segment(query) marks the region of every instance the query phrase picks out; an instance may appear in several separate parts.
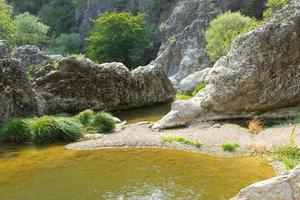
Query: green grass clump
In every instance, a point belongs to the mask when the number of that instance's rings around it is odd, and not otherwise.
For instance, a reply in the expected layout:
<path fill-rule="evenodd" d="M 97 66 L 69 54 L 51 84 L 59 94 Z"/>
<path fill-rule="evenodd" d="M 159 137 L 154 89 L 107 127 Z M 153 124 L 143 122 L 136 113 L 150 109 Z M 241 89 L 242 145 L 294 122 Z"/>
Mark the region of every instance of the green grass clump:
<path fill-rule="evenodd" d="M 176 99 L 179 100 L 188 100 L 192 98 L 192 96 L 185 94 L 180 93 L 176 95 Z"/>
<path fill-rule="evenodd" d="M 30 130 L 26 121 L 20 118 L 13 118 L 6 122 L 0 129 L 0 138 L 1 138 L 6 141 L 18 143 L 22 143 L 27 141 L 30 140 L 31 136 Z"/>
<path fill-rule="evenodd" d="M 94 111 L 92 110 L 86 110 L 81 112 L 75 117 L 80 121 L 80 123 L 85 126 L 91 125 L 94 119 L 95 115 Z"/>
<path fill-rule="evenodd" d="M 170 143 L 174 142 L 178 142 L 182 144 L 188 145 L 193 147 L 200 148 L 201 146 L 201 144 L 199 142 L 191 140 L 181 137 L 176 137 L 171 136 L 167 137 L 162 137 L 161 140 L 162 142 L 166 142 Z"/>
<path fill-rule="evenodd" d="M 294 122 L 295 123 L 300 123 L 300 115 L 299 115 L 295 117 Z"/>
<path fill-rule="evenodd" d="M 104 112 L 99 112 L 101 113 L 97 113 L 94 118 L 94 123 L 92 124 L 96 127 L 96 131 L 99 133 L 111 132 L 112 131 L 116 128 L 116 122 L 113 116 L 109 114 Z"/>
<path fill-rule="evenodd" d="M 291 169 L 295 167 L 296 165 L 300 163 L 300 149 L 295 143 L 295 128 L 293 128 L 291 132 L 290 138 L 289 141 L 285 144 L 281 146 L 277 147 L 275 147 L 275 154 L 274 158 L 284 163 L 284 164 L 287 169 Z"/>
<path fill-rule="evenodd" d="M 82 128 L 81 124 L 78 123 L 74 120 L 70 118 L 56 117 L 46 116 L 42 116 L 44 117 L 39 118 L 32 122 L 30 129 L 31 129 L 32 135 L 32 141 L 35 143 L 43 143 L 60 142 L 64 142 L 75 141 L 81 137 L 83 129 Z"/>
<path fill-rule="evenodd" d="M 231 152 L 235 152 L 240 145 L 235 143 L 224 143 L 226 144 L 222 144 L 221 146 L 224 151 Z"/>
<path fill-rule="evenodd" d="M 192 94 L 192 96 L 196 96 L 200 91 L 206 87 L 206 83 L 201 83 L 201 84 L 197 86 L 194 90 Z"/>

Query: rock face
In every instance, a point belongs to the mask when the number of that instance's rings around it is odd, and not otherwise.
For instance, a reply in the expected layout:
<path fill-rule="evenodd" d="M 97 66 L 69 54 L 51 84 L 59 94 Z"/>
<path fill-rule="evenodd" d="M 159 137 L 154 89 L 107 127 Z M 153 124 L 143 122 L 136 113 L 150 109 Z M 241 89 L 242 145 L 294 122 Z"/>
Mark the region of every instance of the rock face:
<path fill-rule="evenodd" d="M 216 63 L 210 73 L 208 86 L 187 102 L 177 102 L 171 112 L 154 126 L 157 128 L 163 128 L 187 124 L 197 117 L 204 118 L 208 118 L 209 114 L 215 115 L 220 115 L 224 118 L 240 117 L 241 113 L 267 110 L 296 105 L 300 103 L 300 2 L 296 0 L 292 0 L 290 5 L 277 12 L 273 17 L 254 30 L 237 38 L 233 43 L 230 52 Z M 193 109 L 192 113 L 187 112 Z"/>
<path fill-rule="evenodd" d="M 11 57 L 10 49 L 8 44 L 7 41 L 3 40 L 0 40 L 0 59 L 9 58 Z"/>
<path fill-rule="evenodd" d="M 240 191 L 240 193 L 235 197 L 230 200 L 296 200 L 300 199 L 300 165 L 286 175 L 282 176 L 281 176 L 254 184 Z"/>
<path fill-rule="evenodd" d="M 53 71 L 46 75 L 35 80 L 35 88 L 42 98 L 44 103 L 43 113 L 54 113 L 67 112 L 74 113 L 85 109 L 102 110 L 110 111 L 144 106 L 171 100 L 175 96 L 175 91 L 167 77 L 159 66 L 154 65 L 145 67 L 141 67 L 131 72 L 121 63 L 107 63 L 99 65 L 87 59 L 78 60 L 74 58 L 67 58 L 59 62 L 59 70 Z"/>
<path fill-rule="evenodd" d="M 26 68 L 31 65 L 36 64 L 40 64 L 46 61 L 50 60 L 50 59 L 46 53 L 40 50 L 37 46 L 31 45 L 25 45 L 17 48 L 15 53 L 14 56 L 20 60 L 24 68 Z"/>
<path fill-rule="evenodd" d="M 196 87 L 200 85 L 202 83 L 208 83 L 209 78 L 209 74 L 211 70 L 211 68 L 207 68 L 200 71 L 194 73 L 183 79 L 180 83 L 178 89 L 183 93 L 188 94 L 192 94 Z"/>
<path fill-rule="evenodd" d="M 0 109 L 0 123 L 3 122 L 12 117 L 15 117 L 32 114 L 36 113 L 36 102 L 33 91 L 24 71 L 21 67 L 20 62 L 14 59 L 0 59 L 0 100 L 1 104 Z"/>

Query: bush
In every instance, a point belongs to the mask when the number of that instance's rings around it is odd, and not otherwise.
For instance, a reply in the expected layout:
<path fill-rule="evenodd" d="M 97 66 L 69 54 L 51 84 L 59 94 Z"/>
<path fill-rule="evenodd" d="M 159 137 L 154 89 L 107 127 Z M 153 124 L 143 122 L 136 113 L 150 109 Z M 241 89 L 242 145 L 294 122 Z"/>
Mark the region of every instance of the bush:
<path fill-rule="evenodd" d="M 4 124 L 0 129 L 0 138 L 10 142 L 22 143 L 27 141 L 30 140 L 31 136 L 30 130 L 27 123 L 22 119 L 18 118 L 13 118 L 15 119 L 11 119 Z"/>
<path fill-rule="evenodd" d="M 11 43 L 12 43 L 14 31 L 15 31 L 15 25 L 12 18 L 12 8 L 6 4 L 4 0 L 0 0 L 0 40 L 7 40 Z"/>
<path fill-rule="evenodd" d="M 103 112 L 96 114 L 94 120 L 94 124 L 92 124 L 96 127 L 96 131 L 99 133 L 110 132 L 114 130 L 116 126 L 116 122 L 113 116 L 107 113 Z"/>
<path fill-rule="evenodd" d="M 272 16 L 272 14 L 283 7 L 288 4 L 289 0 L 268 0 L 267 3 L 267 8 L 264 13 L 264 18 L 266 19 Z"/>
<path fill-rule="evenodd" d="M 161 140 L 163 142 L 169 142 L 169 143 L 173 142 L 177 142 L 182 144 L 187 145 L 198 148 L 202 147 L 201 146 L 201 144 L 199 142 L 195 141 L 180 137 L 176 137 L 171 136 L 167 137 L 162 137 Z"/>
<path fill-rule="evenodd" d="M 234 144 L 228 143 L 224 143 L 226 144 L 222 144 L 221 146 L 224 151 L 231 152 L 235 152 L 236 150 L 239 146 L 239 144 L 233 143 Z"/>
<path fill-rule="evenodd" d="M 26 12 L 24 13 L 16 16 L 15 19 L 16 29 L 14 37 L 15 42 L 17 46 L 19 46 L 27 44 L 32 45 L 36 45 L 40 43 L 45 43 L 49 40 L 48 39 L 46 35 L 49 29 L 49 27 L 45 25 L 41 22 L 39 18 Z"/>
<path fill-rule="evenodd" d="M 68 34 L 63 33 L 54 40 L 51 48 L 50 48 L 47 50 L 51 53 L 60 54 L 64 56 L 68 56 L 72 54 L 76 54 L 80 53 L 81 46 L 81 42 L 80 35 L 76 33 L 72 33 Z"/>
<path fill-rule="evenodd" d="M 195 88 L 192 94 L 192 96 L 196 96 L 200 91 L 206 87 L 206 83 L 201 83 L 200 85 Z"/>
<path fill-rule="evenodd" d="M 81 112 L 75 117 L 80 121 L 80 122 L 82 125 L 87 126 L 91 125 L 93 122 L 95 115 L 94 111 L 90 110 L 86 110 Z"/>
<path fill-rule="evenodd" d="M 206 47 L 206 51 L 212 61 L 215 62 L 221 57 L 227 54 L 230 49 L 232 41 L 239 35 L 243 33 L 247 32 L 260 24 L 256 19 L 244 16 L 239 13 L 226 12 L 226 13 L 218 15 L 216 19 L 213 20 L 208 28 L 205 33 L 205 38 L 207 43 Z"/>
<path fill-rule="evenodd" d="M 75 141 L 81 137 L 82 133 L 83 130 L 81 125 L 74 120 L 73 120 L 69 118 L 58 117 L 44 116 L 42 117 L 37 119 L 33 122 L 31 126 L 32 136 L 32 141 L 35 143 L 43 143 L 60 142 Z"/>
<path fill-rule="evenodd" d="M 151 29 L 147 24 L 145 19 L 145 15 L 139 14 L 135 16 L 130 13 L 126 12 L 116 13 L 118 12 L 112 12 L 110 13 L 105 13 L 98 19 L 93 21 L 93 27 L 91 30 L 87 39 L 87 57 L 98 62 L 121 62 L 125 65 L 130 69 L 132 69 L 144 63 L 142 61 L 143 52 L 153 47 L 151 40 L 152 33 Z"/>

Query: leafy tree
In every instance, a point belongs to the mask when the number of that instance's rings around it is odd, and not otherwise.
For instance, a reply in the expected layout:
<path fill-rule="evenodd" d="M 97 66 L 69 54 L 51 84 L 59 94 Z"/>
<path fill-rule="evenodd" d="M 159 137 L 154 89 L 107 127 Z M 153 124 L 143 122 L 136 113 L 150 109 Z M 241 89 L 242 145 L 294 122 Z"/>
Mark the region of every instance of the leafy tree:
<path fill-rule="evenodd" d="M 52 48 L 48 49 L 50 52 L 67 56 L 71 54 L 76 54 L 80 53 L 81 46 L 81 42 L 80 35 L 76 33 L 72 33 L 68 34 L 63 33 L 56 38 L 53 43 L 54 43 Z"/>
<path fill-rule="evenodd" d="M 28 12 L 35 15 L 38 15 L 38 13 L 44 4 L 48 3 L 51 0 L 7 0 L 8 3 L 13 6 L 17 13 L 21 13 Z"/>
<path fill-rule="evenodd" d="M 75 7 L 79 5 L 81 2 L 81 0 L 53 0 L 48 3 L 42 7 L 41 11 L 41 15 L 44 22 L 53 28 L 54 31 L 59 34 L 62 33 L 68 33 L 73 32 L 74 28 L 76 24 L 75 13 Z"/>
<path fill-rule="evenodd" d="M 151 0 L 150 4 L 154 9 L 158 9 L 160 12 L 168 9 L 174 1 L 175 0 Z"/>
<path fill-rule="evenodd" d="M 289 0 L 268 0 L 267 3 L 267 8 L 264 13 L 264 17 L 265 19 L 271 17 L 272 14 L 283 7 L 288 4 Z"/>
<path fill-rule="evenodd" d="M 215 62 L 221 57 L 227 54 L 234 39 L 239 35 L 243 33 L 247 32 L 255 27 L 259 24 L 259 21 L 253 18 L 248 17 L 244 16 L 239 13 L 225 12 L 227 13 L 221 14 L 214 19 L 205 33 L 205 38 L 207 43 L 206 47 L 206 51 L 212 61 Z"/>
<path fill-rule="evenodd" d="M 39 18 L 26 12 L 24 13 L 19 15 L 15 17 L 16 30 L 15 33 L 14 37 L 16 45 L 18 46 L 27 44 L 36 45 L 40 43 L 45 43 L 47 40 L 47 33 L 49 29 L 49 27 L 45 25 L 41 22 Z"/>
<path fill-rule="evenodd" d="M 0 0 L 0 39 L 2 39 L 7 40 L 11 42 L 12 40 L 15 29 L 15 26 L 12 17 L 12 8 L 6 4 L 4 0 Z"/>
<path fill-rule="evenodd" d="M 93 26 L 87 39 L 87 56 L 90 58 L 99 62 L 110 62 L 115 61 L 124 63 L 130 70 L 136 67 L 142 63 L 140 58 L 143 53 L 146 49 L 152 48 L 151 36 L 152 32 L 145 20 L 145 15 L 139 14 L 135 16 L 130 13 L 126 12 L 116 13 L 118 12 L 112 12 L 110 13 L 105 13 L 99 18 L 93 22 Z"/>

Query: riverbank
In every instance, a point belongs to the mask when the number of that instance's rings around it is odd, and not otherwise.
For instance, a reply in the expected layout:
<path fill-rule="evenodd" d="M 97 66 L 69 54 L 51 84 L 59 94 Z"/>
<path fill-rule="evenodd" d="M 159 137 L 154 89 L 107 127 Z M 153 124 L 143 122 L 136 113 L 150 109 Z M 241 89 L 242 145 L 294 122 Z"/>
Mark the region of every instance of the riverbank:
<path fill-rule="evenodd" d="M 101 138 L 73 143 L 66 146 L 67 149 L 90 150 L 105 148 L 119 148 L 130 147 L 134 148 L 139 147 L 148 147 L 169 148 L 181 150 L 192 151 L 217 156 L 252 156 L 272 151 L 274 146 L 278 146 L 283 144 L 290 139 L 290 135 L 292 128 L 296 126 L 295 137 L 296 144 L 300 147 L 300 125 L 289 125 L 278 127 L 267 128 L 258 134 L 257 135 L 252 133 L 247 129 L 234 124 L 212 124 L 208 123 L 202 124 L 195 124 L 185 128 L 174 129 L 158 131 L 150 128 L 151 123 L 142 124 L 128 125 L 124 129 L 112 134 L 102 135 Z M 199 148 L 175 142 L 170 143 L 161 141 L 163 137 L 180 137 L 199 142 L 202 145 Z M 239 145 L 235 152 L 225 152 L 220 146 L 225 143 L 235 143 Z M 270 161 L 278 175 L 284 173 L 282 165 L 278 162 Z"/>

